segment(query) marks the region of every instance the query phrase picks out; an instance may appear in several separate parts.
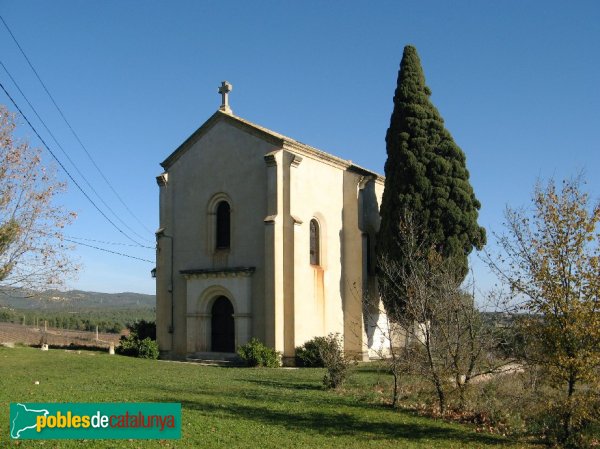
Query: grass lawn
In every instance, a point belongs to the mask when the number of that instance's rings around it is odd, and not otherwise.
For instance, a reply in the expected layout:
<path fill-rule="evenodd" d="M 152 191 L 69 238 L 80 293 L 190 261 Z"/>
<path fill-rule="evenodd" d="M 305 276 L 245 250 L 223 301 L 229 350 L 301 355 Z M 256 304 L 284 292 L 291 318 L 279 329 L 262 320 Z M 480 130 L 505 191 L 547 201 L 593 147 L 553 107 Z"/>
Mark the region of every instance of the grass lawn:
<path fill-rule="evenodd" d="M 476 433 L 469 427 L 420 417 L 404 411 L 394 411 L 377 403 L 370 387 L 381 380 L 382 375 L 367 367 L 359 370 L 350 380 L 346 392 L 324 391 L 321 386 L 323 369 L 260 369 L 208 367 L 187 363 L 143 360 L 86 351 L 80 353 L 61 350 L 42 351 L 30 348 L 0 348 L 0 447 L 78 448 L 82 447 L 105 448 L 321 448 L 476 448 L 532 447 L 505 438 Z M 8 442 L 9 402 L 180 402 L 182 406 L 182 440 L 96 440 L 80 441 L 60 440 Z"/>

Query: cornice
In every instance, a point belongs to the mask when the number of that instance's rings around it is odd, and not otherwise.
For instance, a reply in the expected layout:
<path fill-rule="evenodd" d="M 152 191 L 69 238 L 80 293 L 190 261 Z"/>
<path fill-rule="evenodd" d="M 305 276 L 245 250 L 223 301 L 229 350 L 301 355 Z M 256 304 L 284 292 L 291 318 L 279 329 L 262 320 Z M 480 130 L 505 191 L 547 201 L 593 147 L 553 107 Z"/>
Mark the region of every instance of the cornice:
<path fill-rule="evenodd" d="M 255 271 L 255 267 L 233 267 L 235 268 L 211 269 L 195 269 L 181 270 L 180 273 L 187 279 L 223 278 L 248 277 L 252 276 Z"/>

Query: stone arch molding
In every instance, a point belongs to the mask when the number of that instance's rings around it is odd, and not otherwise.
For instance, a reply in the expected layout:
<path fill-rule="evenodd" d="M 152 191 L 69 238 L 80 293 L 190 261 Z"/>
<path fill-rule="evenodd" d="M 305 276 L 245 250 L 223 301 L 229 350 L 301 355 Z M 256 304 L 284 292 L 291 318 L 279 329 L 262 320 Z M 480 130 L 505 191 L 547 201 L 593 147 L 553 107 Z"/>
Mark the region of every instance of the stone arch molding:
<path fill-rule="evenodd" d="M 224 201 L 228 202 L 230 206 L 232 205 L 232 201 L 230 197 L 227 193 L 223 192 L 219 192 L 219 193 L 214 194 L 211 198 L 208 203 L 208 213 L 216 214 L 217 205 L 222 201 Z"/>
<path fill-rule="evenodd" d="M 224 192 L 218 192 L 211 197 L 207 205 L 206 216 L 206 228 L 207 232 L 206 236 L 207 242 L 207 251 L 209 255 L 211 255 L 218 251 L 216 248 L 216 218 L 218 205 L 223 201 L 227 202 L 230 207 L 230 248 L 224 251 L 227 251 L 234 246 L 234 222 L 233 218 L 234 214 L 234 210 L 233 203 L 230 196 Z"/>
<path fill-rule="evenodd" d="M 232 305 L 234 310 L 234 314 L 238 312 L 239 308 L 234 297 L 229 290 L 222 286 L 218 285 L 214 285 L 205 289 L 202 293 L 198 299 L 197 306 L 197 313 L 204 315 L 210 315 L 211 313 L 212 306 L 217 298 L 221 296 L 225 297 L 230 301 Z"/>

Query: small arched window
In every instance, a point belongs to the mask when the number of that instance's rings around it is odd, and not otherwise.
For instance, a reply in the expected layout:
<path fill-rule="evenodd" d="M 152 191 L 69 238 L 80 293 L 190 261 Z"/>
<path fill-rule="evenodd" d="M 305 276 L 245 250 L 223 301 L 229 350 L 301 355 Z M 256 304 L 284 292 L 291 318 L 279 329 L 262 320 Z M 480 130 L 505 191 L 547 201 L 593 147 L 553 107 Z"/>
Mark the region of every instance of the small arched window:
<path fill-rule="evenodd" d="M 222 201 L 217 205 L 216 216 L 216 249 L 226 249 L 230 248 L 230 204 L 226 201 Z"/>
<path fill-rule="evenodd" d="M 320 231 L 318 222 L 314 218 L 310 222 L 310 265 L 320 265 Z"/>

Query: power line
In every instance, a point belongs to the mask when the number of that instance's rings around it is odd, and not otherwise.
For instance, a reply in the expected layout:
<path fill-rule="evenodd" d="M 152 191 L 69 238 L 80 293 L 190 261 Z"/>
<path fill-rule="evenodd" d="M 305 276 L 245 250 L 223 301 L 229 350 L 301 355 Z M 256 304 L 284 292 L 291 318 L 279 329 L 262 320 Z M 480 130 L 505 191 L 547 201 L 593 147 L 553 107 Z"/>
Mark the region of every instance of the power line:
<path fill-rule="evenodd" d="M 144 237 L 139 234 L 125 223 L 119 216 L 104 200 L 83 174 L 58 141 L 45 122 L 40 116 L 35 108 L 24 93 L 14 78 L 3 63 L 1 60 L 0 64 L 11 80 L 21 95 L 25 100 L 33 112 L 49 134 L 63 154 L 75 169 L 76 171 L 91 190 L 102 203 L 113 215 L 120 223 L 135 235 L 141 239 L 146 240 Z M 139 246 L 145 246 L 139 243 L 138 243 Z"/>
<path fill-rule="evenodd" d="M 153 234 L 153 232 L 147 228 L 143 222 L 134 214 L 121 197 L 97 164 L 67 119 L 62 110 L 58 105 L 44 83 L 41 78 L 14 35 L 6 22 L 0 14 L 0 19 L 4 25 L 35 75 L 49 97 L 70 130 L 88 157 L 103 179 L 118 199 L 119 201 L 129 213 L 148 233 Z"/>
<path fill-rule="evenodd" d="M 91 242 L 99 243 L 109 245 L 119 246 L 123 246 L 139 248 L 141 247 L 140 246 L 131 244 L 115 242 L 106 241 L 87 238 L 72 236 L 65 236 L 66 238 Z M 141 248 L 155 250 L 156 248 L 155 247 L 147 246 L 142 246 Z"/>
<path fill-rule="evenodd" d="M 120 228 L 104 213 L 87 193 L 83 189 L 46 143 L 13 98 L 0 81 L 0 86 L 12 103 L 47 150 L 75 185 L 87 199 L 96 209 L 114 228 L 128 239 L 141 246 L 141 245 L 127 234 Z"/>
<path fill-rule="evenodd" d="M 96 246 L 83 243 L 74 241 L 67 238 L 63 238 L 62 240 L 78 245 L 89 247 L 98 250 L 125 257 L 142 261 L 151 263 L 155 263 L 155 261 L 153 261 L 122 253 L 102 248 Z"/>

